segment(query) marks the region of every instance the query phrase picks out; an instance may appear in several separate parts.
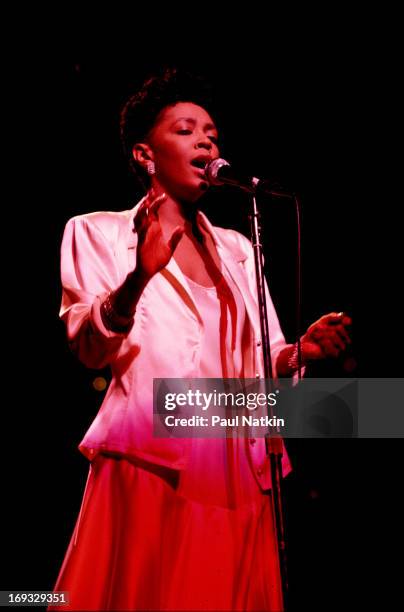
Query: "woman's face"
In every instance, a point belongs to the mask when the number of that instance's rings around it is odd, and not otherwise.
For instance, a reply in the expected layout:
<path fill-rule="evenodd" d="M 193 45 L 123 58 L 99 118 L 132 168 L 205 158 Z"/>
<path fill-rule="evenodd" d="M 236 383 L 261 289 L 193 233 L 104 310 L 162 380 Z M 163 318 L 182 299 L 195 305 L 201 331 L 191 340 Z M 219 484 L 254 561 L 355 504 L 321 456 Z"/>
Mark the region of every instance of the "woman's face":
<path fill-rule="evenodd" d="M 155 177 L 157 181 L 170 195 L 183 201 L 196 201 L 208 187 L 204 172 L 204 166 L 211 160 L 219 156 L 219 150 L 217 144 L 217 130 L 211 118 L 205 109 L 193 103 L 185 102 L 180 102 L 172 106 L 166 107 L 160 114 L 150 133 L 148 141 L 151 149 L 156 171 Z"/>

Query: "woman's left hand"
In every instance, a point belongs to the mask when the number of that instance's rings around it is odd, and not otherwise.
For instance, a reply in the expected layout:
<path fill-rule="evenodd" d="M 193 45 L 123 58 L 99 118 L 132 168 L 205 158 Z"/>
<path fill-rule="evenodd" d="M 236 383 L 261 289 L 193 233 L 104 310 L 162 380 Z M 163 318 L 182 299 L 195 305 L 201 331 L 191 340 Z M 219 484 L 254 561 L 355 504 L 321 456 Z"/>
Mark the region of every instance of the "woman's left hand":
<path fill-rule="evenodd" d="M 304 362 L 313 361 L 329 357 L 338 357 L 352 341 L 346 328 L 350 326 L 352 322 L 351 318 L 344 313 L 331 313 L 323 316 L 311 325 L 301 339 L 302 355 Z"/>

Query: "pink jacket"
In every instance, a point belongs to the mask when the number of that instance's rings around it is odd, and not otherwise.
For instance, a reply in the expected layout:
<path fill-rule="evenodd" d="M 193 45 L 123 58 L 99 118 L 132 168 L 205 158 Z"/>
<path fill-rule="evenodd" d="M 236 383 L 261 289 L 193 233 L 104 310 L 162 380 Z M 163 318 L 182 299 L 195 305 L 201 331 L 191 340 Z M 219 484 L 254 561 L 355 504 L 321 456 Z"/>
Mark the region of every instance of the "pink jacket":
<path fill-rule="evenodd" d="M 137 234 L 133 232 L 133 221 L 140 203 L 133 210 L 119 212 L 98 212 L 74 217 L 66 224 L 61 251 L 61 270 L 63 293 L 60 316 L 66 323 L 68 339 L 72 349 L 83 363 L 90 368 L 102 368 L 110 364 L 112 372 L 112 380 L 99 412 L 79 445 L 81 452 L 91 460 L 99 451 L 109 451 L 181 470 L 188 464 L 188 439 L 153 437 L 153 378 L 197 378 L 199 369 L 199 351 L 203 324 L 185 279 L 173 257 L 162 272 L 153 277 L 146 287 L 137 306 L 134 325 L 128 334 L 112 332 L 104 326 L 100 313 L 100 305 L 110 291 L 116 289 L 135 266 Z M 250 326 L 250 338 L 246 377 L 263 377 L 263 367 L 256 293 L 253 249 L 249 240 L 236 231 L 212 226 L 205 216 L 199 211 L 200 220 L 213 237 L 219 257 L 237 285 L 244 299 Z M 270 487 L 270 472 L 263 439 L 251 440 L 247 446 L 256 479 L 264 491 Z M 276 358 L 285 342 L 272 301 L 267 290 L 267 301 L 272 357 L 276 368 Z M 282 460 L 284 476 L 290 471 L 289 460 L 285 452 Z"/>

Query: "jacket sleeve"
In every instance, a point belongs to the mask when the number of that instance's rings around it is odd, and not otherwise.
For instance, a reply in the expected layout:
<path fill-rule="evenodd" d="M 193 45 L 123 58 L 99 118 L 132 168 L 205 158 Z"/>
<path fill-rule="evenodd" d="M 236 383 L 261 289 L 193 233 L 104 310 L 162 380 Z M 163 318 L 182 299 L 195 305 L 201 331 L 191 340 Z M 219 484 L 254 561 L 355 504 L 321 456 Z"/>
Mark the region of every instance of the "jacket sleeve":
<path fill-rule="evenodd" d="M 60 316 L 66 325 L 68 341 L 72 350 L 87 367 L 98 369 L 109 365 L 117 355 L 127 334 L 112 332 L 105 327 L 101 318 L 100 307 L 109 292 L 119 286 L 120 280 L 113 247 L 94 221 L 83 216 L 73 218 L 67 223 L 64 233 L 61 250 L 61 263 L 62 301 Z"/>

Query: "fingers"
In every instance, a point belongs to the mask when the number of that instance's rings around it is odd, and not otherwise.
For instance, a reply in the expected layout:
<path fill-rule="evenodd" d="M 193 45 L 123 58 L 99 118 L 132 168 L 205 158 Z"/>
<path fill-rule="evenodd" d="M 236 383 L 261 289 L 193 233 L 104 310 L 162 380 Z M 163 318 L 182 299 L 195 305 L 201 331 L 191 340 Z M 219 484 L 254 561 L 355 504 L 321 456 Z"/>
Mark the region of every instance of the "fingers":
<path fill-rule="evenodd" d="M 330 325 L 336 325 L 341 323 L 345 315 L 343 312 L 337 313 L 333 312 L 325 315 L 320 318 L 320 322 Z"/>
<path fill-rule="evenodd" d="M 336 327 L 335 330 L 343 341 L 347 344 L 351 344 L 351 340 L 349 335 L 344 326 L 345 325 L 340 325 Z"/>
<path fill-rule="evenodd" d="M 340 353 L 346 350 L 347 345 L 351 345 L 351 338 L 346 328 L 352 323 L 351 318 L 343 312 L 339 313 L 334 312 L 323 316 L 317 321 L 310 326 L 305 336 L 306 340 L 316 343 L 321 350 L 324 357 L 338 357 Z"/>
<path fill-rule="evenodd" d="M 313 342 L 319 346 L 326 356 L 337 356 L 340 352 L 345 350 L 346 344 L 344 340 L 339 336 L 337 332 L 325 327 L 321 328 L 317 328 L 311 332 L 307 339 L 307 341 Z"/>
<path fill-rule="evenodd" d="M 340 352 L 333 342 L 332 342 L 330 338 L 324 338 L 321 343 L 321 347 L 323 350 L 324 354 L 328 357 L 338 357 Z"/>
<path fill-rule="evenodd" d="M 325 315 L 318 320 L 324 323 L 334 325 L 341 324 L 345 326 L 348 326 L 352 324 L 352 320 L 344 311 L 339 313 L 332 313 Z"/>
<path fill-rule="evenodd" d="M 167 199 L 167 195 L 164 193 L 153 199 L 149 206 L 149 217 L 152 216 L 155 218 L 157 218 L 158 211 L 162 203 Z"/>
<path fill-rule="evenodd" d="M 313 340 L 317 341 L 321 340 L 324 336 L 326 328 L 327 327 L 320 324 L 311 327 L 309 331 L 309 335 Z"/>
<path fill-rule="evenodd" d="M 352 320 L 349 316 L 344 313 L 344 315 L 342 319 L 342 325 L 347 326 L 353 325 L 352 324 Z"/>
<path fill-rule="evenodd" d="M 181 239 L 184 232 L 184 229 L 179 226 L 177 226 L 174 231 L 169 240 L 168 241 L 168 245 L 172 253 L 174 252 L 178 244 Z"/>
<path fill-rule="evenodd" d="M 139 209 L 138 214 L 146 216 L 148 219 L 151 215 L 156 217 L 159 208 L 163 202 L 167 197 L 166 193 L 163 193 L 157 196 L 156 196 L 154 191 L 150 190 L 147 195 L 144 201 Z"/>
<path fill-rule="evenodd" d="M 136 215 L 134 219 L 134 230 L 140 234 L 144 232 L 144 231 L 148 225 L 148 220 L 147 197 L 140 206 Z"/>
<path fill-rule="evenodd" d="M 135 230 L 140 234 L 144 233 L 152 220 L 157 220 L 157 216 L 158 210 L 161 205 L 166 199 L 167 195 L 164 193 L 156 197 L 154 191 L 150 190 L 139 208 L 139 209 L 135 218 L 134 223 Z"/>
<path fill-rule="evenodd" d="M 346 347 L 346 344 L 344 340 L 338 333 L 335 333 L 329 336 L 330 340 L 336 348 L 340 351 L 344 351 Z"/>
<path fill-rule="evenodd" d="M 342 350 L 344 350 L 346 344 L 351 344 L 350 336 L 345 328 L 351 325 L 352 321 L 350 317 L 342 312 L 340 313 L 332 313 L 324 317 L 329 325 L 329 329 L 334 331 L 333 338 L 334 343 L 339 346 L 342 340 L 343 346 Z"/>

